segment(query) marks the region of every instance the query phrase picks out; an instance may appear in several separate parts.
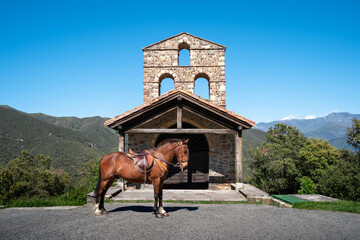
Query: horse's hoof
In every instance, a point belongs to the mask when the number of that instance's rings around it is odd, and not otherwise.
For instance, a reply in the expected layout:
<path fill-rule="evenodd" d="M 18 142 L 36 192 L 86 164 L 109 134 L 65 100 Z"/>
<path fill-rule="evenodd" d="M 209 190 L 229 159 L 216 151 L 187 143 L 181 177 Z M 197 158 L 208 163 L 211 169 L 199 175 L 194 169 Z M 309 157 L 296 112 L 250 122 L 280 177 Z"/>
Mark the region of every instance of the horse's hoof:
<path fill-rule="evenodd" d="M 102 214 L 108 214 L 109 212 L 107 210 L 103 209 L 101 213 Z"/>
<path fill-rule="evenodd" d="M 156 214 L 155 217 L 158 218 L 163 218 L 163 215 L 161 214 Z"/>
<path fill-rule="evenodd" d="M 96 211 L 98 212 L 95 212 L 95 216 L 100 216 L 102 213 L 100 211 Z"/>
<path fill-rule="evenodd" d="M 164 217 L 168 217 L 170 215 L 166 212 L 161 215 Z"/>

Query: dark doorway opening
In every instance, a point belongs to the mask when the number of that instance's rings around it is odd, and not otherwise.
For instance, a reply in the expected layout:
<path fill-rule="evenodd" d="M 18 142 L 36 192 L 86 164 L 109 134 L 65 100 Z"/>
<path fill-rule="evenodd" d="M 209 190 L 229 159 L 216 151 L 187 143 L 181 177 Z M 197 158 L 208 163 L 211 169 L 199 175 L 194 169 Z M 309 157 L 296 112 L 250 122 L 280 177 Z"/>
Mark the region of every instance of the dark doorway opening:
<path fill-rule="evenodd" d="M 205 134 L 161 134 L 157 139 L 155 145 L 156 146 L 162 141 L 168 138 L 172 138 L 189 139 L 188 143 L 189 149 L 189 163 L 187 168 L 183 172 L 178 168 L 174 167 L 170 167 L 169 169 L 167 178 L 164 183 L 164 188 L 169 189 L 207 189 L 209 184 L 209 148 L 207 140 Z M 192 125 L 183 121 L 182 126 L 184 128 L 197 128 Z M 176 158 L 174 158 L 172 163 L 177 163 Z M 170 127 L 171 128 L 176 128 L 176 124 Z"/>

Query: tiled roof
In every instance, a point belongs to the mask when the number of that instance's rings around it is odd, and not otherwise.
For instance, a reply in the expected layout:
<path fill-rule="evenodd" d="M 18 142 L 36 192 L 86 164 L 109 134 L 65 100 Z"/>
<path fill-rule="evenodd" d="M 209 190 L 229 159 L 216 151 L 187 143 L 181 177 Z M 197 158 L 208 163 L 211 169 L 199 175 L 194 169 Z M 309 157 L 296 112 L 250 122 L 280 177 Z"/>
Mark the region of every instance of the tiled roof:
<path fill-rule="evenodd" d="M 128 116 L 154 104 L 168 97 L 173 95 L 175 96 L 179 94 L 182 95 L 188 96 L 191 98 L 195 99 L 195 101 L 198 101 L 212 107 L 213 108 L 218 110 L 223 113 L 227 114 L 237 119 L 247 123 L 252 126 L 256 126 L 255 122 L 248 119 L 231 111 L 208 100 L 203 98 L 198 95 L 181 90 L 172 90 L 170 91 L 152 99 L 151 101 L 143 103 L 143 104 L 138 106 L 115 117 L 106 121 L 103 125 L 108 126 Z"/>

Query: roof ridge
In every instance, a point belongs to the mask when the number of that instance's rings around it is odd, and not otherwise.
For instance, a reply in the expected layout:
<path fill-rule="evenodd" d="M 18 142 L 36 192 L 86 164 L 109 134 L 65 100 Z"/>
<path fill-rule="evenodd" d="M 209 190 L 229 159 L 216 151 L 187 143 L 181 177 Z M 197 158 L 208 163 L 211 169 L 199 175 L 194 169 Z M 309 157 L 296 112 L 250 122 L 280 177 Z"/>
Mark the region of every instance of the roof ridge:
<path fill-rule="evenodd" d="M 209 42 L 216 45 L 221 47 L 225 49 L 226 49 L 226 46 L 219 44 L 203 38 L 196 36 L 186 32 L 182 32 L 180 33 L 175 35 L 162 40 L 154 43 L 145 47 L 142 48 L 142 50 L 148 49 L 149 48 L 153 46 L 163 42 L 179 36 L 183 34 L 185 34 L 195 38 L 197 38 L 204 41 Z"/>

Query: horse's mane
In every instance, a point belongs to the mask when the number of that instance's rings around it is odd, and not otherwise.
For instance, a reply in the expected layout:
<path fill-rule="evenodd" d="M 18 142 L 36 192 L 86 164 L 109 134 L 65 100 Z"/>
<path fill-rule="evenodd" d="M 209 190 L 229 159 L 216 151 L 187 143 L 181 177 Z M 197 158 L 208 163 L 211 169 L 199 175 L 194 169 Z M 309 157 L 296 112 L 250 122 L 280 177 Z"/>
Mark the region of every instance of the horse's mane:
<path fill-rule="evenodd" d="M 157 147 L 158 148 L 165 145 L 165 144 L 170 143 L 175 143 L 184 141 L 182 139 L 174 138 L 168 138 L 170 139 L 166 139 L 160 142 Z"/>
<path fill-rule="evenodd" d="M 147 150 L 152 154 L 158 150 L 165 145 L 169 143 L 180 143 L 184 140 L 176 138 L 175 138 L 170 138 L 166 139 L 160 142 L 157 146 L 157 147 L 150 149 Z"/>

